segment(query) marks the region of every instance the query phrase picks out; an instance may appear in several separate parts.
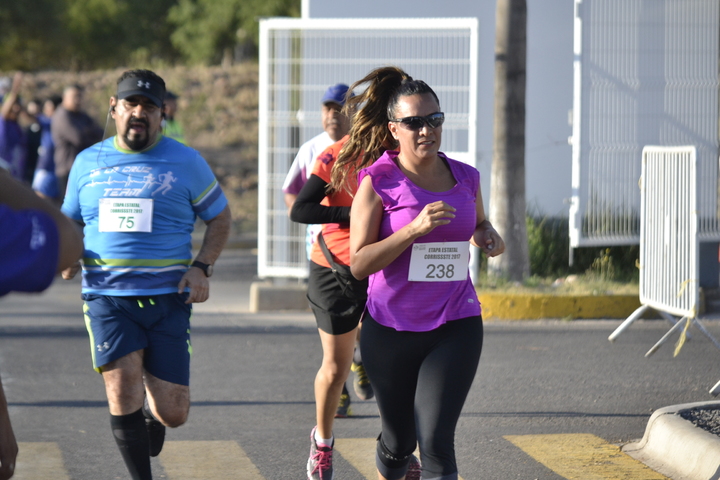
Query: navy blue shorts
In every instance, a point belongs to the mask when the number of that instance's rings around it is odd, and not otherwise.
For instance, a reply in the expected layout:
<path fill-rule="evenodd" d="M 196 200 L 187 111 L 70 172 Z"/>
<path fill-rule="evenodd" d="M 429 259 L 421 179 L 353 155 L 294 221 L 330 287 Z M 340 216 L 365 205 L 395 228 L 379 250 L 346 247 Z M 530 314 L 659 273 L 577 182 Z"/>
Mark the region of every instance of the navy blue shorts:
<path fill-rule="evenodd" d="M 90 338 L 94 370 L 101 372 L 101 367 L 130 353 L 139 350 L 144 350 L 144 369 L 155 377 L 176 384 L 189 385 L 189 370 L 192 351 L 190 340 L 190 327 L 191 305 L 184 303 L 189 293 L 151 296 L 109 296 L 83 293 L 85 322 Z"/>

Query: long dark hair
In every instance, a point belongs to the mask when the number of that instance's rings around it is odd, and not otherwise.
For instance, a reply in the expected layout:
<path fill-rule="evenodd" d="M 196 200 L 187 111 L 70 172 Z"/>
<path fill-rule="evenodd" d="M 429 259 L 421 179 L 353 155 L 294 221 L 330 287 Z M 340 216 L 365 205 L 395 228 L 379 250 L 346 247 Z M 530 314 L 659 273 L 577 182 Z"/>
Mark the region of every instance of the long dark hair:
<path fill-rule="evenodd" d="M 375 162 L 385 151 L 396 147 L 397 143 L 391 135 L 387 126 L 388 121 L 395 118 L 395 109 L 400 97 L 418 94 L 431 93 L 439 105 L 439 100 L 433 90 L 422 80 L 415 80 L 399 67 L 388 66 L 375 69 L 352 85 L 349 91 L 354 91 L 363 84 L 368 84 L 364 92 L 347 99 L 344 111 L 351 119 L 349 138 L 339 153 L 331 173 L 331 181 L 327 191 L 348 190 L 347 177 Z"/>

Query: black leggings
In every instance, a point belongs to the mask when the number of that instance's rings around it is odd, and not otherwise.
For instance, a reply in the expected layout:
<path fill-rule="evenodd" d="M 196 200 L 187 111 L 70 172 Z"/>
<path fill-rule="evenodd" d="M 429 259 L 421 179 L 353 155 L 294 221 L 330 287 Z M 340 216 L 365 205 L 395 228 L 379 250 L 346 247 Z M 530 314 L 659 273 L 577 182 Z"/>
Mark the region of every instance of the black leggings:
<path fill-rule="evenodd" d="M 402 477 L 405 473 L 410 455 L 419 443 L 424 478 L 450 480 L 458 478 L 454 447 L 454 439 L 457 422 L 476 373 L 481 353 L 483 338 L 482 318 L 478 316 L 451 321 L 430 332 L 404 332 L 380 325 L 366 312 L 363 318 L 361 350 L 364 365 L 374 390 L 382 421 L 382 433 L 378 443 L 377 464 L 381 474 L 390 480 Z"/>

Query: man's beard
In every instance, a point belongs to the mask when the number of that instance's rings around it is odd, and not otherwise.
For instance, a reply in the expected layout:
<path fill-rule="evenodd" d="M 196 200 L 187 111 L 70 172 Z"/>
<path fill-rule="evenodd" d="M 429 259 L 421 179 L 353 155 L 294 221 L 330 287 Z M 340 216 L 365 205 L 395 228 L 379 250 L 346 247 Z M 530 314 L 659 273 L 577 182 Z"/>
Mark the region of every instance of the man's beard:
<path fill-rule="evenodd" d="M 134 151 L 138 151 L 142 150 L 148 146 L 150 138 L 149 131 L 149 125 L 147 121 L 134 118 L 131 118 L 128 123 L 128 127 L 123 137 L 125 143 L 130 149 Z M 142 123 L 145 127 L 145 134 L 135 135 L 135 137 L 131 139 L 130 133 L 131 127 L 129 126 L 133 123 Z"/>
<path fill-rule="evenodd" d="M 149 140 L 149 135 L 139 136 L 135 137 L 134 139 L 130 137 L 127 132 L 123 137 L 125 143 L 130 149 L 134 151 L 138 151 L 142 150 L 148 146 Z"/>

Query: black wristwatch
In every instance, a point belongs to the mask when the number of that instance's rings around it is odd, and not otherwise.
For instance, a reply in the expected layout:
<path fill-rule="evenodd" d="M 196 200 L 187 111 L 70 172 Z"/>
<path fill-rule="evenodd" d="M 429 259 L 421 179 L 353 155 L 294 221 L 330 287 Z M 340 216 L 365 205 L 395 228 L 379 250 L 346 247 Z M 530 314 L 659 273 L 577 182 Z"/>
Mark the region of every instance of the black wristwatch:
<path fill-rule="evenodd" d="M 213 265 L 211 264 L 207 264 L 197 261 L 193 261 L 191 265 L 191 267 L 196 267 L 202 269 L 206 277 L 211 277 L 211 276 L 213 272 Z"/>

